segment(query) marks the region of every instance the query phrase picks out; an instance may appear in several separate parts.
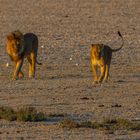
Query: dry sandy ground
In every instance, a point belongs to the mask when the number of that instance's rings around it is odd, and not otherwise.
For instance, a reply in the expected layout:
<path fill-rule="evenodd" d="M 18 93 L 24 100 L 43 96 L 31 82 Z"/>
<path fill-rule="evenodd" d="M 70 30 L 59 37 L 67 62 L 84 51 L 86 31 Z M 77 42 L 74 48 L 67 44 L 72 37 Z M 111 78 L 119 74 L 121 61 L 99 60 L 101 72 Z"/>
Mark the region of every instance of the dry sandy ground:
<path fill-rule="evenodd" d="M 23 106 L 31 106 L 36 107 L 38 111 L 41 111 L 47 114 L 67 114 L 67 118 L 82 120 L 100 121 L 104 118 L 121 118 L 133 120 L 140 119 L 140 8 L 140 0 L 27 0 L 0 0 L 0 78 L 0 105 L 5 106 L 10 106 L 17 109 Z M 103 131 L 95 130 L 86 128 L 74 129 L 63 129 L 56 126 L 57 120 L 35 123 L 9 122 L 0 119 L 0 140 L 140 140 L 140 131 L 117 131 L 113 134 L 108 134 Z M 40 44 L 38 59 L 43 62 L 43 66 L 37 66 L 36 79 L 28 79 L 28 64 L 24 63 L 23 70 L 26 76 L 23 80 L 12 81 L 11 76 L 13 69 L 13 65 L 6 54 L 5 49 L 5 36 L 10 32 L 19 28 L 24 33 L 29 32 L 33 32 L 37 34 L 39 38 Z M 119 29 L 124 36 L 125 42 L 124 48 L 119 52 L 113 54 L 111 69 L 111 75 L 109 81 L 101 85 L 95 86 L 92 84 L 93 80 L 93 75 L 91 71 L 90 58 L 90 43 L 104 43 L 109 45 L 113 48 L 117 48 L 121 43 L 121 41 L 117 35 Z M 6 62 L 10 62 L 10 66 L 6 67 Z M 121 105 L 121 107 L 115 107 L 116 104 Z"/>

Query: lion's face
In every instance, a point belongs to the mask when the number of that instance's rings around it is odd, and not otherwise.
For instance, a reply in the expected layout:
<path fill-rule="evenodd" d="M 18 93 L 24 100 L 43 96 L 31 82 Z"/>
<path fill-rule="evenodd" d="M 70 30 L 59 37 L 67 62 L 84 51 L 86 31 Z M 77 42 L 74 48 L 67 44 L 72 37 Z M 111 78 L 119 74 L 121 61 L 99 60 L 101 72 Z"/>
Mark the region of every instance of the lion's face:
<path fill-rule="evenodd" d="M 7 48 L 8 54 L 12 55 L 13 56 L 17 56 L 21 54 L 24 50 L 24 44 L 23 35 L 18 33 L 19 32 L 15 32 L 7 36 Z"/>

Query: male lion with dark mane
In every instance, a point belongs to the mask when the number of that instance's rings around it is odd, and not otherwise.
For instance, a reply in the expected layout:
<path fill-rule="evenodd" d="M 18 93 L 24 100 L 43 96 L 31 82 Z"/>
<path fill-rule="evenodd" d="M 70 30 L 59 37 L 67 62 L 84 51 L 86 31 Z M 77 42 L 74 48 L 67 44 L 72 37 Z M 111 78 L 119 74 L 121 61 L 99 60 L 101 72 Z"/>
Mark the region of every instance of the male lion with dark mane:
<path fill-rule="evenodd" d="M 118 35 L 120 36 L 122 40 L 122 44 L 119 48 L 115 49 L 112 49 L 110 46 L 102 44 L 92 44 L 91 47 L 91 59 L 92 69 L 94 76 L 94 83 L 101 83 L 103 81 L 107 81 L 109 74 L 110 65 L 111 63 L 112 53 L 115 52 L 119 51 L 123 46 L 124 42 L 123 38 L 120 32 L 118 30 Z M 96 67 L 99 66 L 101 71 L 101 73 L 99 77 L 97 75 L 97 71 Z"/>
<path fill-rule="evenodd" d="M 23 72 L 21 70 L 23 64 L 24 58 L 28 58 L 27 59 L 29 63 L 29 76 L 30 78 L 34 78 L 35 77 L 35 73 L 36 63 L 40 65 L 42 64 L 40 62 L 39 64 L 37 60 L 38 42 L 38 38 L 35 34 L 31 33 L 27 33 L 23 35 L 19 30 L 12 32 L 8 35 L 7 36 L 6 46 L 7 52 L 11 59 L 15 64 L 15 70 L 13 75 L 13 79 L 15 80 L 24 76 Z"/>

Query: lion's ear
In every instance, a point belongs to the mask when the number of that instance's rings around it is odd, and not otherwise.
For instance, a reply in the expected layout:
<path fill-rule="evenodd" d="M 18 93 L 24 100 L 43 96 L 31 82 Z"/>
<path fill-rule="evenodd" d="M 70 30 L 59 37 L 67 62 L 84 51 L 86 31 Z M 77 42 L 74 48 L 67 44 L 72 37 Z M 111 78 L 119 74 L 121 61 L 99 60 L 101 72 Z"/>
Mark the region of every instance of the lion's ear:
<path fill-rule="evenodd" d="M 8 35 L 7 36 L 7 40 L 9 40 L 9 41 L 14 39 L 14 35 L 12 34 Z"/>
<path fill-rule="evenodd" d="M 14 38 L 19 39 L 21 39 L 23 36 L 23 34 L 18 30 L 13 32 Z"/>

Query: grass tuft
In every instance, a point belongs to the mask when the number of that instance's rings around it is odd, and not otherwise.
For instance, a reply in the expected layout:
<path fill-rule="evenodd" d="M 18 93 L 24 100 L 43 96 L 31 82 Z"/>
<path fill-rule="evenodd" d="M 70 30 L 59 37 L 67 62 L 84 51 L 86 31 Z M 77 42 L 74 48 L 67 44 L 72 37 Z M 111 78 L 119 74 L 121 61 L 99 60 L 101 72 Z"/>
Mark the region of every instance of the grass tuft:
<path fill-rule="evenodd" d="M 36 109 L 32 107 L 26 107 L 22 108 L 18 111 L 17 112 L 12 109 L 13 108 L 7 107 L 0 107 L 0 119 L 4 119 L 9 121 L 13 121 L 17 120 L 18 121 L 22 121 L 24 122 L 29 121 L 33 122 L 32 121 L 36 122 L 34 121 L 42 121 L 46 120 L 46 118 L 45 114 L 44 114 L 40 112 L 38 113 Z"/>
<path fill-rule="evenodd" d="M 64 119 L 66 120 L 61 121 L 59 124 L 60 127 L 65 128 L 78 128 L 79 126 L 79 124 L 78 123 L 74 121 L 69 119 Z"/>
<path fill-rule="evenodd" d="M 0 107 L 0 119 L 4 119 L 9 121 L 13 121 L 16 120 L 16 113 L 12 108 L 8 107 Z"/>
<path fill-rule="evenodd" d="M 89 128 L 101 130 L 106 130 L 113 133 L 114 131 L 119 130 L 140 130 L 140 123 L 134 123 L 126 119 L 106 119 L 99 123 L 100 122 L 91 122 L 93 121 L 82 122 L 78 123 L 74 121 L 69 119 L 70 120 L 65 120 L 59 123 L 59 125 L 63 128 Z"/>
<path fill-rule="evenodd" d="M 56 117 L 65 117 L 65 115 L 63 114 L 50 114 L 47 116 L 51 118 Z"/>
<path fill-rule="evenodd" d="M 33 107 L 23 107 L 25 108 L 21 108 L 17 113 L 17 120 L 20 121 L 24 121 L 25 122 L 30 121 L 31 122 L 42 121 L 46 120 L 46 116 L 42 113 L 40 112 L 38 113 L 36 109 Z"/>

